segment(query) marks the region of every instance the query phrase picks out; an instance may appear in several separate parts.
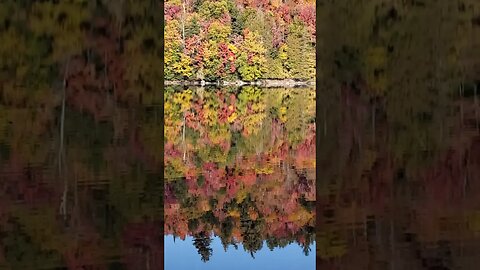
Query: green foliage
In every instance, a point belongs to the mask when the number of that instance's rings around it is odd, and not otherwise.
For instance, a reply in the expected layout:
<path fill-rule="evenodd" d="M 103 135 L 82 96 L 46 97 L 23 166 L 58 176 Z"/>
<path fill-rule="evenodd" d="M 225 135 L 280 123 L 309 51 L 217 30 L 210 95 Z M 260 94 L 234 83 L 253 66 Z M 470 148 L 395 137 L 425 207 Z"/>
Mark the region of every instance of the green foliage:
<path fill-rule="evenodd" d="M 213 21 L 210 25 L 208 29 L 208 33 L 207 36 L 208 40 L 212 40 L 216 42 L 225 42 L 231 33 L 231 29 L 229 25 L 224 25 L 217 21 Z"/>
<path fill-rule="evenodd" d="M 218 1 L 208 0 L 207 1 L 203 1 L 199 9 L 199 13 L 202 17 L 203 18 L 209 19 L 211 18 L 218 19 L 223 15 L 228 13 L 228 5 L 227 1 L 223 0 Z"/>
<path fill-rule="evenodd" d="M 188 38 L 195 36 L 200 34 L 201 26 L 200 27 L 200 22 L 198 16 L 194 16 L 192 15 L 188 20 L 185 27 L 185 37 Z"/>
<path fill-rule="evenodd" d="M 301 79 L 311 79 L 315 78 L 315 56 L 314 47 L 310 43 L 308 36 L 308 32 L 301 22 L 296 22 L 291 25 L 290 30 L 290 35 L 287 37 L 285 51 L 287 58 L 285 61 L 285 65 L 287 70 L 289 74 L 292 78 Z"/>
<path fill-rule="evenodd" d="M 165 47 L 166 49 L 164 53 L 165 69 L 165 78 L 168 79 L 178 78 L 187 79 L 191 77 L 193 73 L 192 61 L 189 56 L 184 53 L 182 49 L 182 45 L 179 39 L 180 35 L 179 28 L 179 22 L 175 20 L 166 24 L 165 29 Z"/>
<path fill-rule="evenodd" d="M 260 37 L 256 32 L 247 31 L 244 36 L 244 40 L 240 47 L 240 54 L 237 60 L 237 64 L 240 76 L 241 76 L 242 80 L 249 81 L 253 81 L 263 77 L 261 76 L 267 71 L 265 52 L 266 54 L 266 50 Z"/>
<path fill-rule="evenodd" d="M 212 40 L 210 40 L 204 45 L 203 58 L 203 71 L 204 77 L 206 80 L 213 81 L 217 79 L 218 77 L 218 68 L 220 65 L 220 58 L 216 55 L 218 55 L 218 43 Z"/>
<path fill-rule="evenodd" d="M 314 34 L 311 29 L 304 26 L 290 32 L 287 26 L 291 24 L 290 17 L 294 17 L 298 26 L 303 17 L 293 9 L 288 11 L 284 16 L 279 16 L 279 11 L 285 12 L 280 2 L 264 8 L 258 8 L 255 3 L 248 3 L 240 4 L 232 0 L 222 0 L 218 1 L 208 0 L 202 1 L 185 2 L 187 13 L 183 14 L 183 1 L 169 1 L 168 18 L 166 22 L 165 51 L 165 79 L 170 80 L 204 79 L 208 81 L 241 79 L 247 81 L 252 81 L 268 78 L 276 79 L 291 78 L 306 80 L 312 80 L 315 76 L 315 60 Z M 287 68 L 287 58 L 281 59 L 279 50 L 291 35 L 298 36 L 287 42 L 292 43 L 290 53 L 290 61 Z M 315 5 L 310 1 L 302 2 L 304 8 Z M 225 48 L 236 48 L 231 56 Z M 303 58 L 307 54 L 306 61 L 299 61 L 294 58 Z M 189 56 L 182 56 L 182 52 Z"/>

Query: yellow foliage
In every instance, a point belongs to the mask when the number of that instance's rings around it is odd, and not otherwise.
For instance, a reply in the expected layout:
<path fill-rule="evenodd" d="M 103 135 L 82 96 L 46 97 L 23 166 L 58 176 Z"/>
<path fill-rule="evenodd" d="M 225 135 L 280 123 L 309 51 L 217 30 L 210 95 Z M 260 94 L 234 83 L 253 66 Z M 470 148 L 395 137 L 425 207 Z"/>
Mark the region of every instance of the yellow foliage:
<path fill-rule="evenodd" d="M 226 41 L 229 36 L 231 33 L 231 27 L 228 25 L 222 24 L 221 22 L 215 21 L 210 24 L 210 25 L 208 29 L 208 38 L 212 40 L 214 40 L 218 42 Z"/>
<path fill-rule="evenodd" d="M 300 207 L 298 210 L 288 216 L 289 220 L 293 222 L 299 226 L 302 226 L 309 223 L 313 218 L 313 214 L 304 209 L 305 208 Z"/>
<path fill-rule="evenodd" d="M 237 113 L 235 112 L 231 114 L 227 119 L 229 123 L 233 123 L 237 118 Z"/>
<path fill-rule="evenodd" d="M 208 201 L 209 200 L 202 200 L 198 202 L 198 209 L 200 209 L 200 211 L 206 212 L 212 209 L 211 208 L 211 207 Z"/>
<path fill-rule="evenodd" d="M 217 129 L 212 129 L 210 133 L 209 132 L 209 137 L 213 144 L 219 144 L 225 141 L 229 141 L 231 137 L 231 133 L 228 127 L 227 126 L 223 126 Z"/>
<path fill-rule="evenodd" d="M 238 48 L 234 45 L 232 44 L 228 44 L 228 49 L 234 53 L 235 54 L 237 54 L 239 52 Z"/>
<path fill-rule="evenodd" d="M 375 75 L 375 72 L 384 69 L 386 65 L 387 59 L 387 53 L 385 47 L 376 47 L 368 49 L 365 57 L 367 78 L 370 89 L 375 93 L 380 95 L 386 90 L 387 86 L 387 78 L 385 74 L 381 73 Z"/>
<path fill-rule="evenodd" d="M 343 256 L 347 251 L 347 247 L 345 242 L 337 237 L 333 231 L 323 231 L 317 238 L 317 256 L 319 256 L 323 259 L 337 258 Z"/>
<path fill-rule="evenodd" d="M 275 171 L 274 170 L 272 166 L 268 166 L 266 167 L 260 168 L 256 168 L 255 171 L 257 174 L 267 174 L 265 175 L 271 174 Z"/>
<path fill-rule="evenodd" d="M 186 90 L 184 91 L 175 93 L 173 99 L 174 103 L 179 104 L 181 108 L 181 111 L 185 111 L 189 109 L 190 109 L 193 96 L 193 94 L 191 90 Z"/>
<path fill-rule="evenodd" d="M 240 216 L 240 212 L 237 210 L 236 209 L 228 211 L 228 215 L 232 217 L 239 218 Z"/>
<path fill-rule="evenodd" d="M 248 192 L 245 190 L 240 190 L 237 194 L 236 199 L 238 204 L 239 204 L 244 201 L 244 200 L 247 196 Z"/>
<path fill-rule="evenodd" d="M 287 108 L 284 106 L 283 106 L 279 108 L 279 120 L 284 123 L 287 121 L 287 116 L 286 111 L 287 113 Z"/>
<path fill-rule="evenodd" d="M 474 211 L 468 215 L 467 220 L 468 226 L 470 230 L 476 233 L 480 232 L 480 211 Z"/>
<path fill-rule="evenodd" d="M 288 53 L 287 55 L 288 47 L 286 44 L 284 44 L 280 46 L 279 51 L 279 59 L 283 60 L 284 61 L 288 59 Z"/>

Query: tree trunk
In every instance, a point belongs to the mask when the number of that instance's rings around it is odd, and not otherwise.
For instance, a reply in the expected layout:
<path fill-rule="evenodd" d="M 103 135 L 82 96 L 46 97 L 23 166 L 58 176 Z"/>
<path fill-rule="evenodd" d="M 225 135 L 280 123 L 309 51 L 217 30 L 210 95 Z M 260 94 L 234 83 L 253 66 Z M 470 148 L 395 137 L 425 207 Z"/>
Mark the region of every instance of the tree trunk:
<path fill-rule="evenodd" d="M 182 22 L 182 42 L 183 50 L 185 50 L 185 20 L 186 10 L 186 6 L 185 1 L 187 0 L 182 0 L 182 6 L 183 10 L 181 22 Z"/>
<path fill-rule="evenodd" d="M 461 122 L 461 126 L 463 126 L 463 121 L 464 117 L 463 112 L 463 103 L 462 105 L 463 99 L 463 83 L 462 83 L 459 89 L 460 101 L 460 112 Z"/>
<path fill-rule="evenodd" d="M 184 112 L 183 123 L 182 140 L 183 148 L 184 152 L 183 153 L 183 160 L 185 163 L 186 159 L 186 145 L 185 141 L 186 125 L 186 117 Z"/>
<path fill-rule="evenodd" d="M 67 213 L 67 202 L 68 186 L 67 181 L 64 175 L 62 164 L 64 161 L 65 156 L 64 151 L 64 129 L 65 115 L 66 95 L 67 79 L 69 66 L 70 58 L 69 58 L 66 65 L 66 70 L 64 76 L 63 84 L 62 99 L 62 104 L 60 124 L 60 143 L 58 157 L 58 163 L 59 177 L 64 178 L 64 190 L 62 196 L 60 208 L 60 213 L 63 217 L 65 221 L 67 217 L 66 215 Z"/>
<path fill-rule="evenodd" d="M 375 101 L 372 107 L 372 141 L 374 145 L 375 143 L 375 139 L 376 133 L 375 135 L 376 131 L 375 132 L 376 124 L 376 110 Z"/>
<path fill-rule="evenodd" d="M 475 82 L 474 91 L 474 98 L 475 114 L 476 128 L 478 134 L 480 131 L 478 117 L 478 109 L 477 92 L 477 85 Z"/>

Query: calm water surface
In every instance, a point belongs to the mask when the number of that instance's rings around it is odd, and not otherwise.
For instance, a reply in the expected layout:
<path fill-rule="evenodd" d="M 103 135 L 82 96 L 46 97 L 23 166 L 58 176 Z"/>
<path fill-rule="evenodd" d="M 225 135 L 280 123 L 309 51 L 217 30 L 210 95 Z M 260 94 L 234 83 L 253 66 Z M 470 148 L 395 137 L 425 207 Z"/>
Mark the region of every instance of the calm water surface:
<path fill-rule="evenodd" d="M 297 269 L 315 269 L 315 263 L 315 156 L 315 89 L 266 89 L 245 87 L 240 89 L 193 88 L 189 89 L 167 89 L 165 96 L 165 234 L 165 269 Z"/>
<path fill-rule="evenodd" d="M 480 76 L 479 48 L 480 40 L 479 1 L 453 1 L 431 0 L 409 1 L 359 1 L 337 0 L 323 2 L 317 13 L 317 23 L 319 68 L 317 90 L 318 109 L 317 146 L 320 151 L 317 160 L 317 217 L 316 228 L 317 270 L 479 270 L 480 240 L 480 110 L 479 102 Z"/>

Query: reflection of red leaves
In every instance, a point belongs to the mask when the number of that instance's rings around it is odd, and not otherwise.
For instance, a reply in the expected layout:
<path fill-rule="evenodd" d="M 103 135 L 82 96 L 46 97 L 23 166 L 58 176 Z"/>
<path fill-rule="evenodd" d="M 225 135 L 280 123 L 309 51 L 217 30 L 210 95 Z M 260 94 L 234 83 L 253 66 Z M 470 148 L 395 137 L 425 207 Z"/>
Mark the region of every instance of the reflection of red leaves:
<path fill-rule="evenodd" d="M 200 130 L 201 126 L 198 118 L 200 118 L 193 112 L 187 111 L 185 114 L 186 126 L 197 131 Z"/>
<path fill-rule="evenodd" d="M 230 198 L 233 198 L 238 190 L 238 183 L 237 183 L 235 178 L 233 177 L 227 177 L 226 182 L 227 193 Z"/>
<path fill-rule="evenodd" d="M 126 257 L 126 262 L 128 269 L 138 269 L 138 266 L 148 264 L 146 267 L 149 269 L 161 269 L 164 263 L 163 259 L 164 257 L 164 253 L 162 241 L 163 235 L 161 223 L 157 222 L 149 222 L 147 223 L 140 223 L 128 224 L 125 228 L 123 234 L 123 245 L 126 250 L 124 250 Z M 145 261 L 145 252 L 137 252 L 133 251 L 140 248 L 146 251 L 151 255 L 147 263 Z"/>
<path fill-rule="evenodd" d="M 177 150 L 172 142 L 166 142 L 164 148 L 164 152 L 165 160 L 181 157 L 182 153 L 178 150 Z"/>
<path fill-rule="evenodd" d="M 231 94 L 230 97 L 230 102 L 231 104 L 235 104 L 236 102 L 236 96 L 233 94 Z"/>
<path fill-rule="evenodd" d="M 224 105 L 220 110 L 218 113 L 218 119 L 220 123 L 226 123 L 229 115 L 228 109 L 226 105 Z"/>
<path fill-rule="evenodd" d="M 257 179 L 257 175 L 254 173 L 247 173 L 247 174 L 240 177 L 240 180 L 247 186 L 251 186 L 255 184 Z"/>
<path fill-rule="evenodd" d="M 221 181 L 225 173 L 224 169 L 219 169 L 215 163 L 211 162 L 204 164 L 203 169 L 203 174 L 205 178 L 206 188 L 214 191 L 216 191 L 220 189 L 223 185 L 222 181 Z"/>

